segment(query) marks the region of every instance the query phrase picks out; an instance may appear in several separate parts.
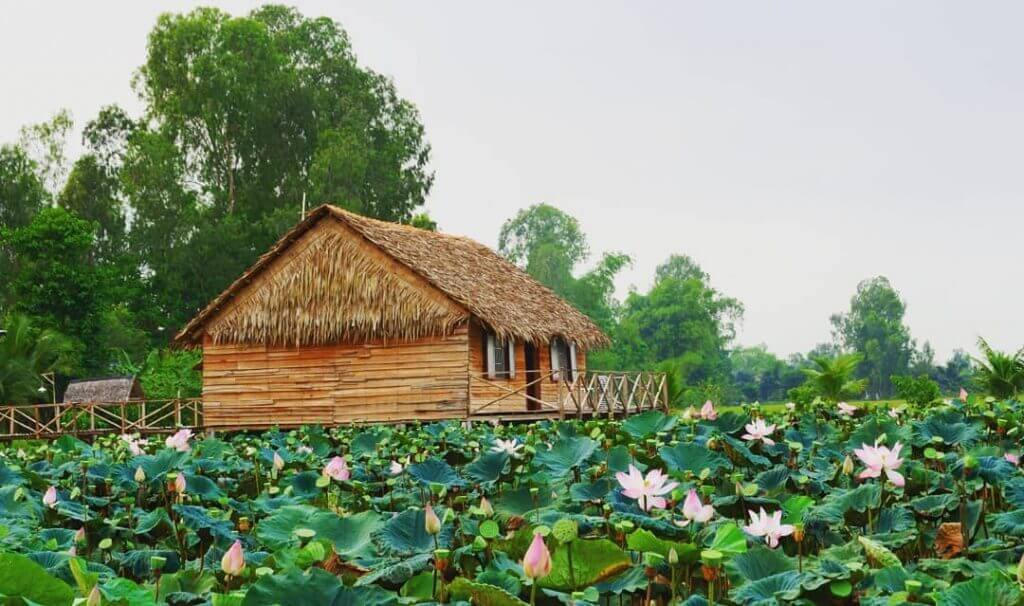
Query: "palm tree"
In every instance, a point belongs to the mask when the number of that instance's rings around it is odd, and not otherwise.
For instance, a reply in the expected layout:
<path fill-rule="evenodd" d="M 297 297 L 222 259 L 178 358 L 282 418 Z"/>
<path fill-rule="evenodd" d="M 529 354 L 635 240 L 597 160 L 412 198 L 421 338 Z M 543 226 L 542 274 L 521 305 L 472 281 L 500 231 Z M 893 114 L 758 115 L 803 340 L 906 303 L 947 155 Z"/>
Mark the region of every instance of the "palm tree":
<path fill-rule="evenodd" d="M 975 374 L 975 380 L 985 392 L 999 399 L 1009 399 L 1015 397 L 1024 390 L 1024 348 L 1011 355 L 993 349 L 983 338 L 979 338 L 978 346 L 983 355 L 983 359 L 973 358 L 978 365 Z"/>
<path fill-rule="evenodd" d="M 27 317 L 18 315 L 11 315 L 5 323 L 5 332 L 0 338 L 0 404 L 23 404 L 38 401 L 40 396 L 39 389 L 43 384 L 42 374 L 58 370 L 64 370 L 62 360 L 67 345 L 65 339 L 55 331 L 47 329 L 36 331 Z"/>
<path fill-rule="evenodd" d="M 862 355 L 858 353 L 849 353 L 832 358 L 818 357 L 810 357 L 815 367 L 803 369 L 807 379 L 807 384 L 811 385 L 816 393 L 826 401 L 834 403 L 844 399 L 856 396 L 863 392 L 868 383 L 866 379 L 852 379 L 853 375 L 862 359 Z"/>

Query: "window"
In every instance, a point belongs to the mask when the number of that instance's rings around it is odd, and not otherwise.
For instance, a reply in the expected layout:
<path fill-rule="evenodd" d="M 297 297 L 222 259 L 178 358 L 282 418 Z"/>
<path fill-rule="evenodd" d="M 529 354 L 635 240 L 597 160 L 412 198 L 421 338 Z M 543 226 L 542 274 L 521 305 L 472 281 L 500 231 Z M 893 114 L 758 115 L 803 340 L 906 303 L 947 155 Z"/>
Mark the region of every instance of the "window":
<path fill-rule="evenodd" d="M 515 349 L 513 340 L 502 341 L 495 334 L 487 332 L 483 344 L 485 355 L 487 374 L 488 378 L 515 378 Z"/>
<path fill-rule="evenodd" d="M 562 337 L 556 337 L 550 342 L 551 364 L 551 368 L 553 372 L 552 381 L 570 381 L 574 380 L 576 372 L 576 356 L 575 345 L 567 342 Z"/>

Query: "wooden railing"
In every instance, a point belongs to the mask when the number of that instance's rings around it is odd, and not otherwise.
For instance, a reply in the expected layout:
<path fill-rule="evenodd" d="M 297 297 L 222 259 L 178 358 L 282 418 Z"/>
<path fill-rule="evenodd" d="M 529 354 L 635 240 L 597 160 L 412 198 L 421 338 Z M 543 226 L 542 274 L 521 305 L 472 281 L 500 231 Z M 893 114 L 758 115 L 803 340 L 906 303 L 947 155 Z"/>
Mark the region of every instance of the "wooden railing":
<path fill-rule="evenodd" d="M 69 403 L 0 406 L 0 439 L 33 438 L 51 438 L 67 435 L 91 436 L 107 433 L 147 434 L 172 432 L 182 427 L 198 428 L 202 426 L 202 402 L 198 399 L 173 399 L 140 401 Z"/>
<path fill-rule="evenodd" d="M 665 373 L 649 372 L 613 372 L 591 371 L 577 373 L 571 378 L 562 376 L 557 371 L 540 374 L 527 375 L 526 382 L 520 382 L 489 378 L 485 375 L 472 374 L 470 378 L 470 401 L 468 413 L 469 417 L 496 416 L 511 418 L 541 416 L 563 418 L 570 416 L 581 418 L 586 416 L 605 415 L 609 417 L 630 415 L 649 410 L 661 410 L 668 412 L 667 381 Z M 498 394 L 480 404 L 479 388 Z M 540 386 L 541 397 L 530 396 L 532 386 Z"/>

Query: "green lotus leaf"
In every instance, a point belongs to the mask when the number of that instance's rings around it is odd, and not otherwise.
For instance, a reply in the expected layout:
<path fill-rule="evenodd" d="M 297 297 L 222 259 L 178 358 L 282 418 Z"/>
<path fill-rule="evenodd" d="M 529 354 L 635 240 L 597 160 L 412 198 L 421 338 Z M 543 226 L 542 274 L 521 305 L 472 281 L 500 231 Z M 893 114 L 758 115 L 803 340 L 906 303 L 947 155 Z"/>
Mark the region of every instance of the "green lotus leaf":
<path fill-rule="evenodd" d="M 732 469 L 732 465 L 728 459 L 717 452 L 695 443 L 689 442 L 659 449 L 659 455 L 671 472 L 681 473 L 690 472 L 697 476 L 706 468 L 712 476 L 720 471 Z"/>
<path fill-rule="evenodd" d="M 42 566 L 23 555 L 11 553 L 0 553 L 0 595 L 10 598 L 19 598 L 43 606 L 71 606 L 76 595 L 69 585 L 49 574 Z"/>
<path fill-rule="evenodd" d="M 622 429 L 628 433 L 633 437 L 639 439 L 643 439 L 661 432 L 667 432 L 674 428 L 678 422 L 678 418 L 674 415 L 668 415 L 656 410 L 652 410 L 639 414 L 628 417 L 622 424 Z"/>

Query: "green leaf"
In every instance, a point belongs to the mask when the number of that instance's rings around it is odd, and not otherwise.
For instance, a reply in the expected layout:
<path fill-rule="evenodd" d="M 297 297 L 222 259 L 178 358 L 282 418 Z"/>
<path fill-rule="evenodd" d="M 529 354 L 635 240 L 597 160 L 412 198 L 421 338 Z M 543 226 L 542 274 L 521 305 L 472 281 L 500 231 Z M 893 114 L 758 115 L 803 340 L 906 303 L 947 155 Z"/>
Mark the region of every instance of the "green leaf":
<path fill-rule="evenodd" d="M 902 563 L 897 556 L 879 542 L 863 536 L 858 536 L 857 538 L 870 560 L 877 564 L 879 568 L 894 567 L 902 567 Z"/>
<path fill-rule="evenodd" d="M 641 552 L 652 552 L 657 553 L 667 559 L 671 549 L 675 549 L 681 563 L 691 564 L 697 561 L 699 557 L 699 548 L 692 543 L 686 543 L 671 541 L 659 538 L 653 533 L 645 529 L 639 529 L 626 536 L 628 548 L 633 551 Z"/>
<path fill-rule="evenodd" d="M 314 530 L 316 538 L 330 541 L 339 555 L 347 559 L 371 558 L 377 556 L 372 541 L 373 534 L 383 526 L 379 514 L 371 511 L 362 512 L 344 517 L 340 517 L 332 512 L 305 505 L 301 506 L 286 506 L 258 523 L 254 533 L 261 543 L 272 550 L 298 546 L 302 540 L 297 531 L 304 529 Z"/>
<path fill-rule="evenodd" d="M 674 415 L 668 415 L 656 410 L 652 410 L 636 415 L 630 416 L 627 420 L 622 423 L 622 429 L 638 440 L 663 432 L 669 431 L 675 427 L 678 421 L 678 417 Z"/>
<path fill-rule="evenodd" d="M 388 554 L 399 556 L 410 556 L 418 554 L 432 553 L 435 548 L 434 537 L 426 532 L 425 525 L 425 512 L 421 510 L 406 510 L 386 521 L 383 527 L 374 534 L 374 538 Z M 445 524 L 437 537 L 441 547 L 450 547 L 452 532 L 452 524 Z M 445 511 L 438 509 L 435 513 L 443 519 Z"/>
<path fill-rule="evenodd" d="M 747 548 L 746 538 L 741 529 L 734 522 L 727 522 L 718 526 L 713 539 L 708 547 L 723 553 L 727 557 L 746 552 Z"/>
<path fill-rule="evenodd" d="M 739 604 L 776 604 L 781 602 L 795 600 L 801 593 L 799 572 L 787 571 L 744 584 L 730 593 L 731 599 Z"/>
<path fill-rule="evenodd" d="M 279 574 L 262 576 L 248 590 L 243 601 L 243 606 L 273 606 L 287 604 L 314 604 L 326 606 L 392 606 L 398 602 L 395 595 L 376 587 L 346 587 L 333 575 L 321 569 L 313 568 L 306 574 L 296 569 L 292 569 Z"/>
<path fill-rule="evenodd" d="M 452 597 L 458 600 L 468 601 L 477 606 L 527 606 L 525 602 L 501 588 L 490 584 L 472 582 L 462 577 L 458 577 L 449 586 Z"/>
<path fill-rule="evenodd" d="M 593 454 L 597 447 L 597 443 L 592 439 L 585 437 L 567 437 L 559 440 L 553 445 L 552 449 L 538 452 L 534 459 L 534 463 L 550 472 L 552 476 L 559 478 L 568 474 L 571 470 L 580 466 Z"/>
<path fill-rule="evenodd" d="M 992 573 L 987 576 L 977 577 L 966 582 L 956 584 L 948 589 L 938 593 L 936 599 L 936 606 L 1017 606 L 1021 600 L 1021 593 L 1017 585 L 999 573 Z"/>
<path fill-rule="evenodd" d="M 469 478 L 479 483 L 492 483 L 498 480 L 505 471 L 508 466 L 510 458 L 507 452 L 490 452 L 482 455 L 473 462 L 465 466 L 464 471 Z"/>
<path fill-rule="evenodd" d="M 436 458 L 432 458 L 406 468 L 409 475 L 416 479 L 424 485 L 429 485 L 433 483 L 440 484 L 447 488 L 464 484 L 464 482 L 453 468 L 447 463 Z"/>
<path fill-rule="evenodd" d="M 797 569 L 797 564 L 793 559 L 786 556 L 782 549 L 769 549 L 761 544 L 746 552 L 734 555 L 726 564 L 729 575 L 738 584 L 745 582 L 756 581 L 780 573 Z"/>
<path fill-rule="evenodd" d="M 573 571 L 576 587 L 581 588 L 610 579 L 630 567 L 631 561 L 628 555 L 616 544 L 606 539 L 578 540 L 568 544 L 559 544 L 552 554 L 552 569 L 549 575 L 539 580 L 540 587 L 562 591 L 570 591 L 573 587 L 568 561 L 568 549 L 571 544 L 572 551 Z"/>
<path fill-rule="evenodd" d="M 23 555 L 3 552 L 0 556 L 0 594 L 12 598 L 22 598 L 43 606 L 70 606 L 75 598 L 74 591 L 65 583 L 49 575 L 44 568 Z"/>
<path fill-rule="evenodd" d="M 716 474 L 721 470 L 728 470 L 732 468 L 730 461 L 722 455 L 703 446 L 693 443 L 681 443 L 671 447 L 666 446 L 659 449 L 659 455 L 671 472 L 680 473 L 690 472 L 698 476 L 703 469 L 708 469 L 711 474 Z"/>

